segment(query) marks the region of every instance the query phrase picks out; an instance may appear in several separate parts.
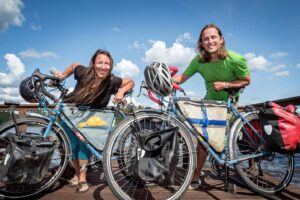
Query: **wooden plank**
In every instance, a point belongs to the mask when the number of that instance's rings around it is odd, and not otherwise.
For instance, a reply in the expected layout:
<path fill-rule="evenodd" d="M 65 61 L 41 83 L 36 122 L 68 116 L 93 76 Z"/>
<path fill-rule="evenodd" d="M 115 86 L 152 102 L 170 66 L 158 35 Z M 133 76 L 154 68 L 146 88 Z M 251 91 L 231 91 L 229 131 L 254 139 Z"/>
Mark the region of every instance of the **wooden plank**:
<path fill-rule="evenodd" d="M 237 186 L 236 194 L 232 194 L 224 191 L 224 183 L 223 179 L 218 178 L 211 174 L 209 169 L 204 170 L 205 174 L 202 178 L 202 184 L 198 190 L 189 190 L 184 194 L 183 199 L 189 200 L 190 199 L 230 199 L 251 200 L 253 199 L 258 200 L 267 198 L 255 193 L 244 187 L 240 185 Z M 61 184 L 58 184 L 55 188 L 39 197 L 40 199 L 45 200 L 56 200 L 61 199 L 65 200 L 69 199 L 76 200 L 101 199 L 114 200 L 116 199 L 110 190 L 106 183 L 104 179 L 100 179 L 102 170 L 89 171 L 88 176 L 88 181 L 91 185 L 90 189 L 86 193 L 82 194 L 75 193 L 75 188 L 64 185 L 66 181 L 61 181 Z M 273 199 L 300 199 L 300 188 L 293 185 L 290 185 L 286 190 L 277 196 L 271 198 Z"/>

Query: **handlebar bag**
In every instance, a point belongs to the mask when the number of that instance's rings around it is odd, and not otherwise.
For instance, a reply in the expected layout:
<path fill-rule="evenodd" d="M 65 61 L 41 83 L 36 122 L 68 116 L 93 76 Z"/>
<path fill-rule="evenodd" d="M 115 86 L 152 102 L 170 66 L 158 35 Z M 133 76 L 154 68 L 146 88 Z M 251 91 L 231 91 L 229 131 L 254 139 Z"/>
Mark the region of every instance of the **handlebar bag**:
<path fill-rule="evenodd" d="M 12 186 L 17 184 L 21 184 L 25 187 L 27 185 L 32 185 L 40 183 L 44 179 L 48 172 L 55 147 L 56 147 L 55 142 L 45 139 L 40 136 L 36 136 L 26 135 L 18 136 L 14 135 L 12 136 L 8 136 L 9 145 L 7 146 L 5 159 L 2 160 L 0 164 L 0 178 L 1 182 L 7 186 L 10 185 Z"/>
<path fill-rule="evenodd" d="M 207 142 L 218 152 L 222 152 L 224 149 L 224 143 L 226 130 L 227 108 L 226 103 L 222 101 L 217 101 L 205 100 L 197 101 L 186 98 L 182 98 L 177 101 L 177 106 L 182 114 L 186 117 L 187 121 L 197 130 L 197 132 L 201 134 L 205 140 Z"/>
<path fill-rule="evenodd" d="M 129 161 L 126 167 L 126 174 L 131 177 L 133 177 L 145 183 L 155 183 L 168 185 L 174 182 L 174 175 L 176 167 L 178 161 L 177 158 L 179 146 L 179 141 L 177 133 L 179 127 L 175 127 L 167 129 L 156 131 L 150 131 L 146 130 L 143 132 L 139 132 L 135 138 L 131 141 L 129 149 Z"/>
<path fill-rule="evenodd" d="M 269 150 L 281 153 L 289 153 L 296 150 L 298 145 L 300 141 L 300 118 L 296 115 L 295 110 L 295 106 L 289 104 L 287 107 L 283 107 L 273 102 L 268 101 L 264 105 L 260 110 L 259 114 L 263 135 L 266 141 L 267 147 Z"/>
<path fill-rule="evenodd" d="M 105 109 L 91 109 L 87 107 L 81 107 L 69 106 L 65 105 L 63 109 L 63 115 L 61 116 L 63 121 L 67 126 L 71 130 L 74 132 L 79 131 L 98 151 L 103 151 L 105 146 L 106 140 L 111 131 L 112 131 L 115 119 L 115 112 L 111 110 Z"/>

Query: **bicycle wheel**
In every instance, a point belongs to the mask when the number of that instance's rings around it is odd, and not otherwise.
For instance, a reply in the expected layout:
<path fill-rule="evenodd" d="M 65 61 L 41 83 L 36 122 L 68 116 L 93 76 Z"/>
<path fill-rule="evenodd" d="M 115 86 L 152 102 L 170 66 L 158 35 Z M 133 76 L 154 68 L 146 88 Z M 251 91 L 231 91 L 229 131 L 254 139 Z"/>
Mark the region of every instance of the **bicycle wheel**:
<path fill-rule="evenodd" d="M 104 151 L 104 156 L 103 160 L 105 177 L 114 195 L 119 199 L 179 199 L 186 190 L 190 183 L 194 173 L 196 160 L 194 145 L 189 133 L 182 123 L 176 119 L 172 118 L 169 128 L 172 127 L 179 127 L 178 135 L 179 141 L 179 149 L 177 152 L 177 163 L 174 176 L 175 178 L 173 184 L 164 184 L 152 183 L 148 184 L 133 177 L 128 176 L 127 172 L 129 164 L 131 164 L 130 155 L 132 144 L 137 144 L 136 139 L 133 133 L 134 131 L 134 123 L 135 119 L 132 117 L 128 117 L 122 121 L 109 138 Z M 161 130 L 163 125 L 167 120 L 166 115 L 154 113 L 143 113 L 145 112 L 136 114 L 137 119 L 142 129 L 149 131 L 149 130 L 154 131 Z"/>
<path fill-rule="evenodd" d="M 60 177 L 64 171 L 68 163 L 68 157 L 70 153 L 68 140 L 63 132 L 58 125 L 53 125 L 48 137 L 52 141 L 56 141 L 56 146 L 52 155 L 51 161 L 48 168 L 48 172 L 41 182 L 37 184 L 32 185 L 26 184 L 22 184 L 6 185 L 0 182 L 0 197 L 15 198 L 27 198 L 38 194 L 50 188 Z M 38 118 L 22 118 L 16 120 L 16 124 L 19 130 L 23 134 L 34 134 L 39 135 L 45 131 L 47 127 L 49 122 L 45 120 Z M 7 138 L 7 134 L 16 134 L 14 124 L 11 120 L 0 127 L 0 161 L 1 163 L 6 156 L 6 148 L 9 143 Z"/>
<path fill-rule="evenodd" d="M 248 124 L 244 124 L 239 118 L 234 124 L 230 133 L 229 144 L 230 159 L 240 159 L 247 156 L 263 153 L 263 155 L 259 157 L 240 161 L 240 162 L 234 166 L 237 172 L 247 186 L 254 191 L 264 195 L 273 195 L 281 191 L 288 186 L 293 176 L 294 168 L 294 156 L 291 154 L 282 154 L 268 151 L 265 147 L 264 141 L 254 134 L 254 133 Z M 258 113 L 252 111 L 244 116 L 249 123 L 256 129 L 259 134 L 262 134 Z"/>

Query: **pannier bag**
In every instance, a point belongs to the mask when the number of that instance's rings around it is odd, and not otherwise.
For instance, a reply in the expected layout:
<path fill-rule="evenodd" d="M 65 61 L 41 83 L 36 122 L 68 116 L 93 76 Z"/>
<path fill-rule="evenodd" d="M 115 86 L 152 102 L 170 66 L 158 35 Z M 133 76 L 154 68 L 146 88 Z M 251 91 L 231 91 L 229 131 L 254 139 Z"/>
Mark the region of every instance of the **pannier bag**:
<path fill-rule="evenodd" d="M 55 147 L 56 147 L 55 143 L 47 139 L 45 139 L 40 136 L 24 135 L 18 136 L 11 134 L 6 139 L 10 142 L 6 149 L 6 155 L 4 159 L 0 163 L 0 179 L 3 184 L 8 185 L 14 185 L 21 184 L 32 185 L 40 183 L 44 179 L 48 172 L 49 167 Z"/>
<path fill-rule="evenodd" d="M 63 113 L 62 118 L 65 124 L 73 131 L 73 126 L 77 128 L 80 132 L 94 147 L 100 151 L 103 151 L 105 146 L 106 140 L 112 128 L 113 123 L 115 114 L 115 112 L 110 110 L 98 109 L 90 109 L 86 107 L 65 106 L 63 109 Z"/>
<path fill-rule="evenodd" d="M 295 110 L 295 106 L 291 105 L 283 107 L 271 101 L 265 103 L 263 107 L 260 110 L 259 114 L 263 135 L 265 139 L 269 150 L 281 153 L 288 153 L 296 150 L 298 145 L 300 141 L 300 118 L 296 115 Z"/>
<path fill-rule="evenodd" d="M 130 145 L 129 152 L 130 159 L 128 164 L 126 170 L 127 175 L 145 183 L 155 183 L 168 185 L 174 182 L 174 175 L 177 163 L 178 148 L 178 144 L 179 140 L 177 135 L 178 127 L 173 127 L 165 130 L 149 132 L 149 131 L 139 133 L 134 140 L 132 140 Z"/>
<path fill-rule="evenodd" d="M 181 112 L 193 126 L 214 149 L 218 152 L 222 152 L 224 149 L 224 142 L 226 130 L 227 108 L 226 103 L 221 101 L 212 101 L 208 100 L 196 101 L 185 98 L 181 98 L 177 103 L 178 107 Z"/>

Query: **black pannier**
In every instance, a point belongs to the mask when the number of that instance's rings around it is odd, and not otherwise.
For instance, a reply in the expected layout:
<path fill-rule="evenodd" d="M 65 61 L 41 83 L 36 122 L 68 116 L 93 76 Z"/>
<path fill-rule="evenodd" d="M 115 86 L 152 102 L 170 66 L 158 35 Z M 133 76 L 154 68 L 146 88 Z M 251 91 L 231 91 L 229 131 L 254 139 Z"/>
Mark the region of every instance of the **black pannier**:
<path fill-rule="evenodd" d="M 145 183 L 172 184 L 174 181 L 174 175 L 177 163 L 178 162 L 177 157 L 179 147 L 179 139 L 177 134 L 178 130 L 178 127 L 174 127 L 168 129 L 157 131 L 151 132 L 146 130 L 146 132 L 140 132 L 137 137 L 137 142 L 132 142 L 130 148 L 129 153 L 130 157 L 129 162 L 126 168 L 127 174 L 128 175 L 137 179 Z"/>
<path fill-rule="evenodd" d="M 55 143 L 47 139 L 45 139 L 40 136 L 25 135 L 19 136 L 14 135 L 10 134 L 7 138 L 9 143 L 6 149 L 6 155 L 0 163 L 0 181 L 2 184 L 9 185 L 23 184 L 30 185 L 37 184 L 43 180 L 47 174 L 48 170 L 52 157 L 55 147 Z"/>

